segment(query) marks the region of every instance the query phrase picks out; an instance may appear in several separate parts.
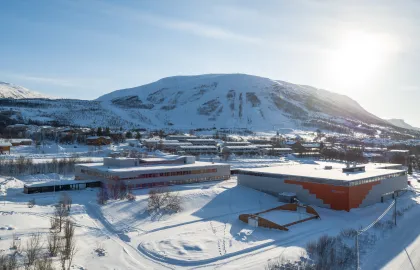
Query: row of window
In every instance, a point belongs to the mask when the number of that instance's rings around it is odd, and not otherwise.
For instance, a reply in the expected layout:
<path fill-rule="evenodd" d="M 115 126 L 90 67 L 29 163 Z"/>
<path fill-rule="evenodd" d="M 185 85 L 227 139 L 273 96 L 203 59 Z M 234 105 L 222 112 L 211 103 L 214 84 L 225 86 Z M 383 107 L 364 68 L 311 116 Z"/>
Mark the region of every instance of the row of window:
<path fill-rule="evenodd" d="M 214 176 L 208 177 L 194 178 L 183 180 L 174 180 L 166 182 L 141 183 L 133 184 L 129 184 L 126 186 L 130 189 L 134 189 L 151 188 L 155 187 L 166 186 L 184 184 L 196 183 L 209 181 L 213 181 L 226 180 L 230 178 L 229 174 L 224 176 Z M 107 187 L 111 189 L 113 185 L 112 183 L 109 183 Z"/>
<path fill-rule="evenodd" d="M 105 178 L 111 180 L 128 180 L 141 179 L 148 178 L 165 177 L 178 176 L 189 175 L 200 174 L 213 173 L 217 173 L 217 168 L 211 168 L 209 169 L 203 169 L 195 170 L 183 171 L 165 172 L 157 173 L 141 174 L 136 176 L 120 178 L 120 177 L 105 173 L 94 171 L 83 169 L 81 169 L 81 172 L 88 175 L 92 176 Z"/>
<path fill-rule="evenodd" d="M 110 180 L 118 180 L 118 176 L 116 176 L 106 173 L 95 171 L 88 170 L 84 169 L 81 169 L 81 173 L 87 174 L 87 175 L 96 177 L 103 178 Z"/>

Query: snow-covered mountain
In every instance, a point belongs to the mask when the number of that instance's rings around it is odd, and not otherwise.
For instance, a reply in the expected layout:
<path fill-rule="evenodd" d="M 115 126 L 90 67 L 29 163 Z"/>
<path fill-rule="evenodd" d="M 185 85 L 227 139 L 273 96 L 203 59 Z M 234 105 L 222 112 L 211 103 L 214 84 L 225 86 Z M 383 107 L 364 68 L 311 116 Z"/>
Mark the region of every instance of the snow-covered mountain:
<path fill-rule="evenodd" d="M 414 127 L 407 123 L 402 119 L 387 119 L 388 122 L 395 126 L 402 128 L 411 130 L 415 130 L 420 131 L 420 128 Z"/>
<path fill-rule="evenodd" d="M 168 77 L 153 83 L 137 87 L 115 91 L 100 97 L 96 100 L 103 102 L 103 106 L 110 108 L 118 115 L 124 115 L 129 118 L 135 119 L 149 125 L 172 125 L 186 128 L 195 126 L 220 127 L 243 127 L 264 128 L 276 126 L 288 126 L 304 121 L 308 121 L 316 119 L 345 118 L 376 124 L 383 123 L 384 121 L 366 111 L 355 101 L 345 96 L 308 86 L 298 85 L 282 81 L 273 80 L 266 78 L 242 74 L 213 74 L 209 75 Z"/>
<path fill-rule="evenodd" d="M 35 92 L 21 86 L 15 85 L 10 83 L 2 82 L 0 80 L 0 98 L 11 98 L 15 99 L 34 98 L 50 98 L 47 96 L 37 92 Z"/>
<path fill-rule="evenodd" d="M 318 128 L 340 132 L 360 132 L 371 136 L 395 131 L 399 134 L 405 134 L 406 130 L 396 127 L 366 111 L 355 101 L 346 96 L 308 86 L 300 85 L 256 76 L 241 74 L 211 74 L 207 75 L 168 77 L 152 83 L 134 88 L 118 90 L 102 96 L 93 101 L 64 99 L 0 99 L 0 110 L 8 115 L 14 111 L 13 119 L 24 123 L 36 121 L 47 124 L 52 122 L 56 124 L 88 126 L 96 127 L 101 126 L 133 128 L 170 128 L 174 129 L 221 128 L 247 128 L 253 130 L 276 130 L 280 128 Z"/>

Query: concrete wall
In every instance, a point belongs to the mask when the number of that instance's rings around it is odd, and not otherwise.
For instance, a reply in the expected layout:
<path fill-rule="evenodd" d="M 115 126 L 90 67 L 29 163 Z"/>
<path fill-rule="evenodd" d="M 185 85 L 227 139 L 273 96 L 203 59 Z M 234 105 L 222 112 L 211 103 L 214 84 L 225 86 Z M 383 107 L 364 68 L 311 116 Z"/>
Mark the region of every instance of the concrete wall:
<path fill-rule="evenodd" d="M 408 184 L 408 179 L 407 175 L 404 176 L 397 177 L 395 178 L 385 179 L 381 181 L 382 182 L 377 185 L 375 185 L 365 198 L 360 206 L 362 207 L 381 202 L 381 198 L 383 194 L 406 188 Z"/>
<path fill-rule="evenodd" d="M 308 182 L 296 182 L 294 185 L 293 176 L 288 179 L 257 176 L 238 174 L 238 184 L 275 195 L 282 192 L 291 192 L 296 193 L 298 199 L 304 203 L 332 209 L 348 211 L 353 208 L 362 207 L 381 202 L 381 198 L 383 194 L 402 189 L 407 187 L 407 176 L 401 176 L 355 186 L 345 187 L 347 186 L 337 186 Z"/>
<path fill-rule="evenodd" d="M 249 175 L 238 174 L 238 184 L 252 188 L 258 190 L 271 194 L 275 196 L 282 192 L 291 192 L 296 193 L 298 199 L 305 203 L 322 207 L 328 208 L 332 207 L 328 204 L 325 204 L 322 200 L 317 198 L 314 194 L 310 194 L 308 190 L 299 185 L 288 184 L 284 183 L 284 179 L 275 178 L 267 177 L 261 177 Z"/>

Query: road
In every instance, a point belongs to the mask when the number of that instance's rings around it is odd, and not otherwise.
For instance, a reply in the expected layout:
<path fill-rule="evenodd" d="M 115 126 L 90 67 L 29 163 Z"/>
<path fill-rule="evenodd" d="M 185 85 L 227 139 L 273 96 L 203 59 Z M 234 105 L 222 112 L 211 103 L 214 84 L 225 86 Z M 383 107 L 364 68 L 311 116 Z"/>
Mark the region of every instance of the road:
<path fill-rule="evenodd" d="M 402 219 L 401 218 L 396 229 L 392 230 L 391 234 L 385 239 L 363 260 L 362 269 L 370 270 L 371 269 L 402 269 L 409 270 L 413 269 L 420 270 L 420 207 L 415 207 L 407 212 Z"/>

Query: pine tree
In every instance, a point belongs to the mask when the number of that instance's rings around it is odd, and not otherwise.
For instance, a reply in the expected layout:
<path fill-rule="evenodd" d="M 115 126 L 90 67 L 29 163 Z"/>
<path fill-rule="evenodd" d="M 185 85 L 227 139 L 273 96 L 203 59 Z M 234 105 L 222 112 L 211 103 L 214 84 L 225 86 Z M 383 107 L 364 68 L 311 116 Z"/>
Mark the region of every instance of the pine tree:
<path fill-rule="evenodd" d="M 408 166 L 408 174 L 412 175 L 413 173 L 412 163 L 410 162 Z"/>
<path fill-rule="evenodd" d="M 164 130 L 159 130 L 158 133 L 158 135 L 161 139 L 165 137 L 165 133 Z"/>
<path fill-rule="evenodd" d="M 110 135 L 110 131 L 109 127 L 106 127 L 105 130 L 105 135 L 108 136 Z"/>
<path fill-rule="evenodd" d="M 130 132 L 129 130 L 126 134 L 126 138 L 130 139 L 131 138 L 133 137 L 131 130 Z"/>
<path fill-rule="evenodd" d="M 103 135 L 102 128 L 100 127 L 98 127 L 97 132 L 97 136 L 102 136 Z"/>
<path fill-rule="evenodd" d="M 140 140 L 142 136 L 141 135 L 137 130 L 137 132 L 135 138 L 138 140 Z"/>

